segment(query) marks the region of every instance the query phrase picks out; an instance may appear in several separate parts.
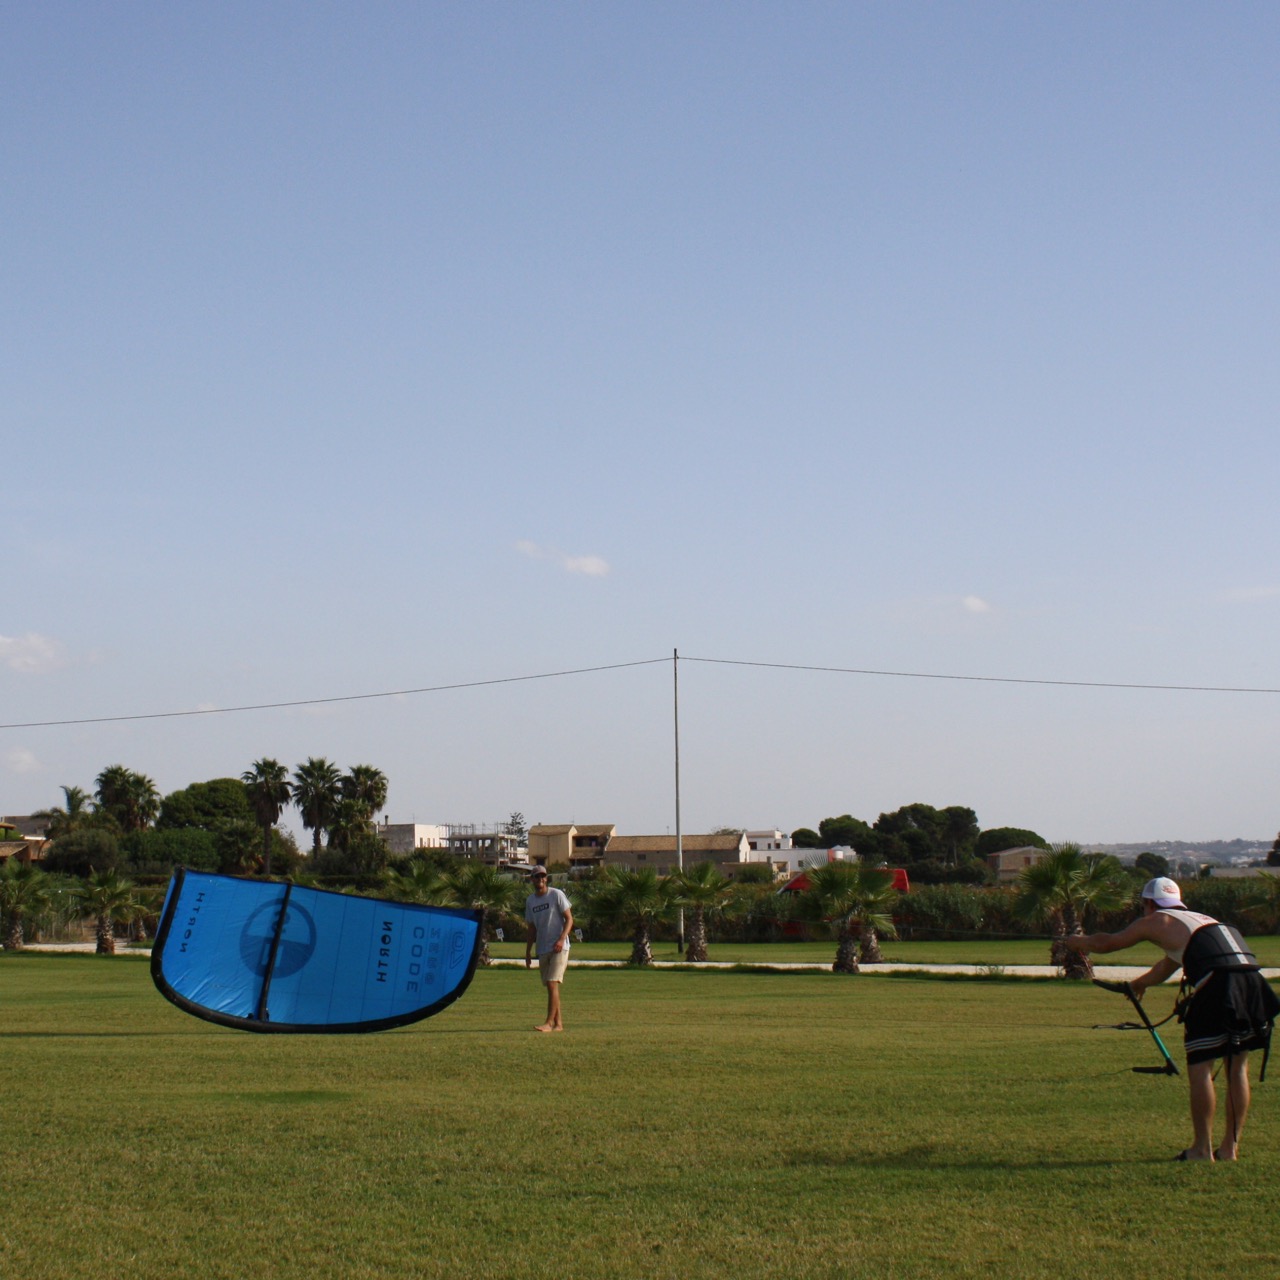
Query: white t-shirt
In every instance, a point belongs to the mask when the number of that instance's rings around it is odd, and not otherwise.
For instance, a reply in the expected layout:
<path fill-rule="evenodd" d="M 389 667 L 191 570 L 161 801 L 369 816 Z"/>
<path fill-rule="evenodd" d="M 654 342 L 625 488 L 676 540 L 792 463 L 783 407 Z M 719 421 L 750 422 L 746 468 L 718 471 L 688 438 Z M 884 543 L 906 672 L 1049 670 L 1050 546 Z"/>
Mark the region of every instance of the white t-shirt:
<path fill-rule="evenodd" d="M 536 932 L 536 954 L 541 956 L 551 951 L 564 931 L 566 914 L 571 910 L 571 905 L 565 893 L 557 888 L 549 888 L 544 895 L 531 894 L 526 898 L 524 918 L 526 922 L 534 925 Z M 562 951 L 567 952 L 570 946 L 569 940 L 566 936 Z"/>

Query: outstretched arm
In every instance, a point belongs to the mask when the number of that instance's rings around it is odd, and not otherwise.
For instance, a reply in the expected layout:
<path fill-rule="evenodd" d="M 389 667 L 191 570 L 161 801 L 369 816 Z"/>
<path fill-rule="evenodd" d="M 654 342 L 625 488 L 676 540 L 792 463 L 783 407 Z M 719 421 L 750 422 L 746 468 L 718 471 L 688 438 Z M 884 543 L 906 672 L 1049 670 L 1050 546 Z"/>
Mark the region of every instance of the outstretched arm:
<path fill-rule="evenodd" d="M 1140 999 L 1145 991 L 1149 987 L 1163 983 L 1181 967 L 1167 957 L 1162 957 L 1153 967 L 1144 974 L 1130 982 L 1130 986 L 1136 996 Z"/>
<path fill-rule="evenodd" d="M 1074 951 L 1104 954 L 1126 949 L 1147 940 L 1166 950 L 1176 947 L 1183 942 L 1172 932 L 1180 927 L 1158 915 L 1147 915 L 1135 921 L 1116 934 L 1101 933 L 1069 937 L 1064 941 L 1067 948 Z M 1140 999 L 1145 990 L 1168 980 L 1181 966 L 1166 955 L 1141 976 L 1131 981 L 1130 985 L 1136 997 Z"/>
<path fill-rule="evenodd" d="M 1148 915 L 1134 921 L 1119 932 L 1069 936 L 1064 941 L 1067 948 L 1076 952 L 1104 954 L 1126 949 L 1144 941 L 1151 941 L 1165 949 L 1161 932 L 1169 927 L 1159 917 Z"/>

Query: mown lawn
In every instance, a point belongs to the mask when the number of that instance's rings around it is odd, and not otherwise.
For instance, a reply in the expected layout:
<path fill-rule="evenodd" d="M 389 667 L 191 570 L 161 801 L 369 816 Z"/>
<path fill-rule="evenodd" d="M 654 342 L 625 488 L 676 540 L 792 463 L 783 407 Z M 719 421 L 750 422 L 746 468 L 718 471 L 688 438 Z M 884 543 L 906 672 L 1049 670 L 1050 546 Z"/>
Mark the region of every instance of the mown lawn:
<path fill-rule="evenodd" d="M 1158 1061 L 1145 1036 L 1089 1029 L 1128 1015 L 1119 998 L 1064 981 L 865 979 L 806 974 L 574 971 L 565 987 L 567 1035 L 539 1036 L 528 1030 L 543 1012 L 537 978 L 512 968 L 482 972 L 462 1000 L 433 1020 L 393 1032 L 361 1037 L 249 1036 L 192 1019 L 161 1000 L 137 958 L 0 956 L 0 1030 L 6 1078 L 0 1138 L 0 1274 L 8 1280 L 223 1278 L 587 1277 L 1192 1276 L 1211 1257 L 1214 1272 L 1241 1277 L 1280 1275 L 1280 1221 L 1265 1208 L 1280 1173 L 1280 1111 L 1271 1082 L 1260 1087 L 1239 1166 L 1179 1166 L 1168 1159 L 1188 1140 L 1184 1081 L 1129 1073 L 1128 1067 Z"/>
<path fill-rule="evenodd" d="M 921 963 L 965 963 L 979 965 L 1040 965 L 1049 964 L 1049 943 L 1040 939 L 992 938 L 959 942 L 907 942 L 884 940 L 882 946 L 886 961 Z M 835 942 L 782 941 L 775 943 L 711 943 L 708 958 L 714 962 L 753 963 L 759 964 L 810 963 L 830 964 L 834 957 Z M 576 959 L 626 959 L 630 953 L 629 942 L 576 942 L 571 950 Z M 1149 965 L 1159 958 L 1159 952 L 1147 943 L 1123 952 L 1093 957 L 1096 965 Z M 1247 940 L 1263 965 L 1280 967 L 1280 936 L 1251 936 Z M 509 940 L 491 945 L 492 955 L 502 958 L 524 958 L 524 942 Z M 675 942 L 654 943 L 655 960 L 680 961 Z"/>

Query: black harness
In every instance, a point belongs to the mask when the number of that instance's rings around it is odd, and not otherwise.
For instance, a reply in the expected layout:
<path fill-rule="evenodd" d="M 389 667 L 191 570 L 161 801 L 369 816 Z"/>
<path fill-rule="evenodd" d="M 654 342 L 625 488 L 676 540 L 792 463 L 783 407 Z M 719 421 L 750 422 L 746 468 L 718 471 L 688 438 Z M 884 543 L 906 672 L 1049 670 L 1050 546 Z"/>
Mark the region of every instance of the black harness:
<path fill-rule="evenodd" d="M 1261 966 L 1235 927 L 1217 922 L 1200 926 L 1192 934 L 1183 952 L 1183 987 L 1189 986 L 1193 994 L 1215 971 L 1257 971 Z"/>

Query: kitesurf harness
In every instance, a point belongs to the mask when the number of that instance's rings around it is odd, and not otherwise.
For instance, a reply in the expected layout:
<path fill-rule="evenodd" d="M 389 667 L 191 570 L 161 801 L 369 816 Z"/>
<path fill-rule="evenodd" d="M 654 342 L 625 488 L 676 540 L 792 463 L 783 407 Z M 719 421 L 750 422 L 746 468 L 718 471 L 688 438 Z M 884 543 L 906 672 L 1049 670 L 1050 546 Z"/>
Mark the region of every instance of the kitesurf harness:
<path fill-rule="evenodd" d="M 1216 922 L 1200 926 L 1192 933 L 1183 951 L 1183 984 L 1191 986 L 1193 990 L 1202 984 L 1215 970 L 1253 971 L 1260 967 L 1256 957 L 1237 930 L 1229 925 Z"/>

